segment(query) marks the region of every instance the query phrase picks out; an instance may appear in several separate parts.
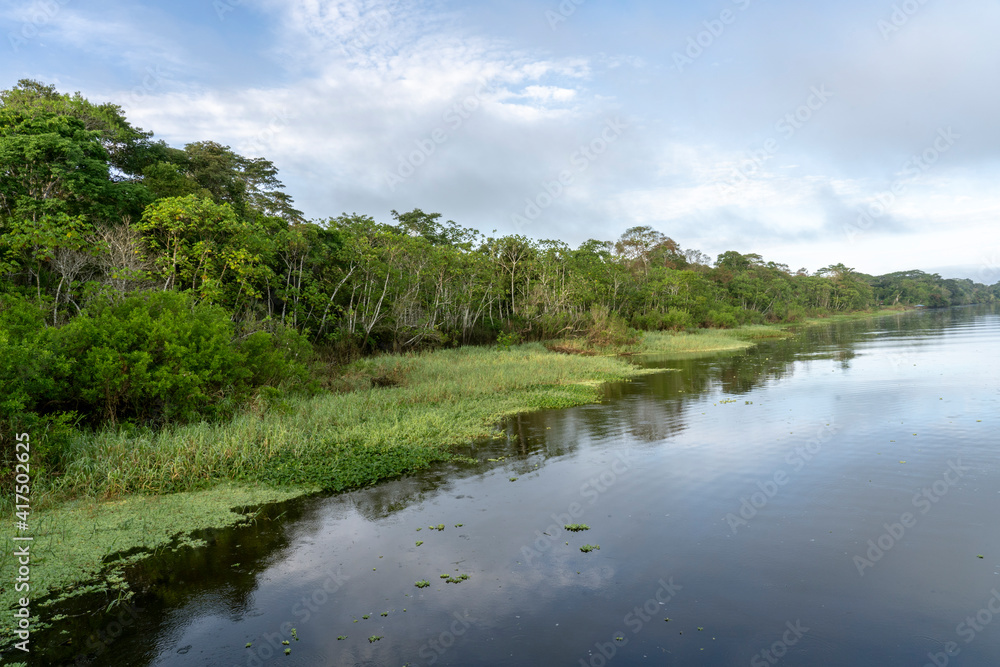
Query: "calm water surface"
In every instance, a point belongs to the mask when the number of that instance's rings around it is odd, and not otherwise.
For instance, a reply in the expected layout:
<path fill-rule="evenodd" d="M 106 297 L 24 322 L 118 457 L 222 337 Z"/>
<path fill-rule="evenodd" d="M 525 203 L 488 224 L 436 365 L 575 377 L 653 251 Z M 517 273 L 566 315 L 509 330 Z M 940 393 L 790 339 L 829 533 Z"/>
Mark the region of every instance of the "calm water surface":
<path fill-rule="evenodd" d="M 505 425 L 506 439 L 467 448 L 480 465 L 450 465 L 353 493 L 307 499 L 273 508 L 252 527 L 205 534 L 211 546 L 157 559 L 129 573 L 139 594 L 135 622 L 91 660 L 94 665 L 718 665 L 1000 665 L 1000 472 L 997 430 L 1000 412 L 1000 317 L 996 308 L 972 307 L 921 312 L 807 330 L 793 340 L 769 342 L 740 354 L 648 362 L 664 372 L 608 388 L 604 404 L 527 415 Z M 75 636 L 49 634 L 45 665 L 72 662 L 112 617 L 80 614 L 62 622 Z M 586 523 L 588 532 L 567 532 L 564 523 Z M 451 584 L 439 575 L 470 576 Z"/>

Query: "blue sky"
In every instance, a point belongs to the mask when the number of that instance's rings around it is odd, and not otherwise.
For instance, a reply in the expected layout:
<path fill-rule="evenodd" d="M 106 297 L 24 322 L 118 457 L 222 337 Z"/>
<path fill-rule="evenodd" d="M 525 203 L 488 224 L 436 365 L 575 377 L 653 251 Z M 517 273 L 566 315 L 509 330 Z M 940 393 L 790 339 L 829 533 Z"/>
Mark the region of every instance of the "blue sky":
<path fill-rule="evenodd" d="M 838 261 L 870 273 L 919 268 L 990 283 L 1000 281 L 1000 89 L 995 85 L 1000 67 L 1000 5 L 986 2 L 925 0 L 807 3 L 778 0 L 721 0 L 717 2 L 561 1 L 208 0 L 172 2 L 53 0 L 26 3 L 0 1 L 0 88 L 28 77 L 126 107 L 130 120 L 174 146 L 209 138 L 276 163 L 289 192 L 310 219 L 357 211 L 388 222 L 390 211 L 419 207 L 480 230 L 565 240 L 574 246 L 589 238 L 615 240 L 628 226 L 647 225 L 712 256 L 732 248 L 812 271 Z"/>

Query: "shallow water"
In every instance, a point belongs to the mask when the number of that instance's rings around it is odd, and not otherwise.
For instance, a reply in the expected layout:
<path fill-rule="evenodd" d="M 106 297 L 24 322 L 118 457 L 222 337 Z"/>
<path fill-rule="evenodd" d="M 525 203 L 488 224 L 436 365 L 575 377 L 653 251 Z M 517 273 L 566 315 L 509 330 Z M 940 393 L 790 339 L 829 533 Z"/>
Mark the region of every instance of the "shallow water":
<path fill-rule="evenodd" d="M 1000 663 L 1000 469 L 996 452 L 1000 444 L 1000 317 L 995 306 L 917 312 L 806 330 L 794 339 L 768 342 L 742 353 L 648 362 L 665 372 L 609 387 L 604 404 L 525 415 L 505 424 L 506 439 L 467 448 L 480 465 L 453 464 L 353 493 L 307 499 L 272 508 L 251 527 L 207 533 L 211 546 L 160 557 L 128 573 L 139 593 L 131 614 L 73 615 L 39 639 L 47 649 L 39 664 L 63 664 L 87 654 L 94 665 L 819 665 L 991 665 Z M 564 523 L 586 523 L 589 531 L 567 532 Z M 439 575 L 469 574 L 469 579 L 451 584 Z"/>

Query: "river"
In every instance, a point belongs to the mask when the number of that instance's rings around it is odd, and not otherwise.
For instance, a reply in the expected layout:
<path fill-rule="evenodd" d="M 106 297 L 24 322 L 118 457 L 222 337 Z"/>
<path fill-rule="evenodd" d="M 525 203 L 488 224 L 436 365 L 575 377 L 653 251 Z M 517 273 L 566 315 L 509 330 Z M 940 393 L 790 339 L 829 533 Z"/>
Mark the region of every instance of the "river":
<path fill-rule="evenodd" d="M 479 464 L 455 463 L 351 493 L 307 498 L 270 508 L 249 527 L 204 533 L 209 547 L 164 554 L 128 571 L 137 595 L 132 605 L 101 615 L 73 615 L 58 625 L 71 635 L 44 634 L 45 664 L 64 664 L 89 651 L 95 665 L 505 665 L 852 665 L 1000 665 L 1000 436 L 1000 317 L 995 306 L 922 311 L 809 329 L 740 353 L 644 361 L 664 372 L 608 387 L 602 404 L 528 414 L 504 424 L 505 438 L 464 448 Z M 565 524 L 586 524 L 590 530 L 567 532 Z"/>

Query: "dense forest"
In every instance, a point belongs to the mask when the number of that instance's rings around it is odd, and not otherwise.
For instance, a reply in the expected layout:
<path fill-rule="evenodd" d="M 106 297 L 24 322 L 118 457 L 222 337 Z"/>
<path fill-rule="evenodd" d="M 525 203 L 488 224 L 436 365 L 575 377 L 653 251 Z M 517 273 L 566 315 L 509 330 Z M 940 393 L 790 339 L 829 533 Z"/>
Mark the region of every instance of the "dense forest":
<path fill-rule="evenodd" d="M 807 316 L 897 304 L 939 306 L 991 302 L 1000 297 L 1000 284 L 989 286 L 912 271 L 872 277 L 839 263 L 810 272 L 731 250 L 712 259 L 647 226 L 629 229 L 617 240 L 588 240 L 575 249 L 558 240 L 536 240 L 517 235 L 491 237 L 416 208 L 381 223 L 366 215 L 346 214 L 324 220 L 306 220 L 285 192 L 273 163 L 206 139 L 176 149 L 130 124 L 119 105 L 94 103 L 32 80 L 0 92 L 0 426 L 18 428 L 150 424 L 224 417 L 263 395 L 297 388 L 318 390 L 314 359 L 341 360 L 364 353 L 575 336 L 600 320 L 639 330 L 675 330 L 797 320 Z"/>

